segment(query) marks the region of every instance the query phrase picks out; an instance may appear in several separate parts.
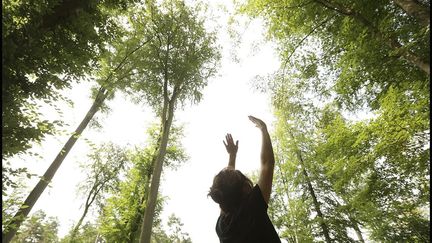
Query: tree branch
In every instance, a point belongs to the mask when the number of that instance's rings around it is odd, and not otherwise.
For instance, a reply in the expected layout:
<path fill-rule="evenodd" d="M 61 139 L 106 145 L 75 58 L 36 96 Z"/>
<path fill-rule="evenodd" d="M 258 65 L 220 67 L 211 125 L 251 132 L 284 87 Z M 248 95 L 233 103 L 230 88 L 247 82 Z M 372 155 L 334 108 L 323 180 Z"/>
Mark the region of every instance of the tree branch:
<path fill-rule="evenodd" d="M 297 43 L 292 52 L 288 57 L 284 63 L 283 72 L 282 71 L 283 75 L 285 73 L 286 65 L 292 56 L 295 52 L 306 39 L 311 35 L 320 27 L 326 23 L 334 17 L 337 15 L 335 14 L 333 14 L 333 15 L 326 19 L 316 26 L 312 28 L 312 29 L 307 35 L 303 37 L 301 41 Z"/>
<path fill-rule="evenodd" d="M 393 2 L 397 5 L 409 15 L 413 17 L 419 21 L 424 27 L 428 27 L 430 24 L 430 6 L 425 6 L 416 0 L 393 0 Z"/>
<path fill-rule="evenodd" d="M 430 76 L 430 62 L 423 60 L 417 55 L 408 50 L 404 49 L 402 44 L 399 43 L 397 39 L 385 36 L 376 26 L 362 15 L 354 10 L 333 2 L 325 0 L 313 0 L 322 5 L 328 9 L 335 11 L 343 15 L 350 16 L 360 22 L 374 35 L 386 43 L 388 47 L 400 53 L 400 56 L 412 64 L 413 64 L 419 68 Z"/>

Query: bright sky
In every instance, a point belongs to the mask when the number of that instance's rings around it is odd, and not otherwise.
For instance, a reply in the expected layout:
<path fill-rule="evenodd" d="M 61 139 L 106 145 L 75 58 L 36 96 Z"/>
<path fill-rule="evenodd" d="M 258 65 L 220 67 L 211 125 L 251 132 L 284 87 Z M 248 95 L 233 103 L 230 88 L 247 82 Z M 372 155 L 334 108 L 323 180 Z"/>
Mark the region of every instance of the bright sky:
<path fill-rule="evenodd" d="M 232 133 L 235 140 L 239 140 L 239 148 L 236 167 L 246 173 L 259 169 L 260 135 L 258 129 L 248 120 L 247 115 L 253 115 L 264 120 L 271 129 L 271 124 L 274 119 L 270 107 L 270 102 L 267 96 L 254 90 L 251 84 L 253 78 L 257 75 L 266 75 L 276 70 L 279 66 L 279 61 L 272 45 L 260 43 L 258 50 L 256 43 L 264 39 L 264 31 L 259 21 L 252 22 L 242 35 L 242 43 L 238 50 L 239 63 L 233 62 L 229 55 L 233 47 L 227 35 L 227 15 L 217 11 L 220 30 L 220 43 L 223 47 L 223 57 L 219 75 L 211 79 L 208 86 L 203 90 L 203 99 L 198 105 L 190 106 L 176 112 L 176 124 L 183 123 L 185 128 L 183 144 L 191 159 L 176 171 L 164 171 L 160 192 L 169 198 L 166 202 L 162 216 L 164 223 L 170 214 L 174 213 L 184 223 L 183 230 L 189 234 L 193 242 L 202 242 L 215 243 L 219 242 L 215 230 L 215 225 L 219 212 L 218 205 L 206 196 L 214 176 L 228 163 L 228 156 L 222 142 L 226 133 Z M 57 172 L 50 187 L 44 192 L 32 211 L 42 209 L 50 216 L 56 216 L 60 221 L 60 236 L 65 235 L 82 214 L 81 206 L 85 200 L 76 196 L 76 186 L 83 178 L 79 163 L 84 162 L 89 151 L 86 142 L 80 138 Z M 101 130 L 85 129 L 83 136 L 95 143 L 111 141 L 120 145 L 143 145 L 146 139 L 146 129 L 153 119 L 152 110 L 144 105 L 136 105 L 120 94 L 113 100 L 108 103 L 112 111 L 101 119 L 103 127 Z M 70 125 L 67 129 L 71 131 L 75 129 L 91 105 L 89 83 L 80 83 L 66 93 L 75 104 L 73 108 L 65 105 L 60 107 L 64 113 L 62 119 Z M 43 174 L 67 139 L 67 136 L 57 137 L 48 139 L 36 150 L 43 155 L 43 159 L 23 158 L 26 162 L 20 162 L 39 175 Z M 229 1 L 212 1 L 213 8 L 222 3 L 230 9 Z M 33 179 L 29 189 L 38 181 Z"/>

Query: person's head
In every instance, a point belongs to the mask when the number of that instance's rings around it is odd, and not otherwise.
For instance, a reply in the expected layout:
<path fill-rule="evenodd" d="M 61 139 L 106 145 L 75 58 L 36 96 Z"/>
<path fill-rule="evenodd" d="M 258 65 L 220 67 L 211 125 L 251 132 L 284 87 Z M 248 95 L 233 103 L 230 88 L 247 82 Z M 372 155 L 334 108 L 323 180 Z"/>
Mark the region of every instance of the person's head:
<path fill-rule="evenodd" d="M 226 168 L 222 170 L 214 177 L 213 184 L 210 188 L 209 196 L 217 203 L 219 204 L 221 209 L 226 213 L 231 213 L 235 211 L 241 203 L 242 199 L 246 197 L 253 188 L 253 184 L 251 180 L 238 170 L 235 170 L 230 168 Z"/>

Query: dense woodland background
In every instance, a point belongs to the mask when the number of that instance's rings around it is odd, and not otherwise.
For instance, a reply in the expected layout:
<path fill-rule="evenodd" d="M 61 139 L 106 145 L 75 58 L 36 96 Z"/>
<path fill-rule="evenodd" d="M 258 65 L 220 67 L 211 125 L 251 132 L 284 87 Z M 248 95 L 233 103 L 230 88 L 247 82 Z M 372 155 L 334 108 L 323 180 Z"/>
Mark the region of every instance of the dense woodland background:
<path fill-rule="evenodd" d="M 160 213 L 163 209 L 164 196 L 158 193 L 163 169 L 181 166 L 189 159 L 182 145 L 182 126 L 175 124 L 175 113 L 189 104 L 197 104 L 202 98 L 202 91 L 209 79 L 217 74 L 221 56 L 216 30 L 206 26 L 206 5 L 195 1 L 81 0 L 14 1 L 4 0 L 2 6 L 2 242 L 191 242 L 179 218 L 173 215 L 168 220 L 169 231 L 161 227 Z M 255 88 L 269 95 L 276 120 L 272 135 L 277 163 L 269 210 L 269 214 L 281 238 L 288 242 L 430 242 L 430 95 L 430 2 L 422 0 L 296 0 L 246 0 L 235 2 L 235 10 L 231 17 L 232 39 L 236 38 L 239 18 L 261 19 L 266 23 L 268 41 L 276 42 L 281 62 L 279 71 L 267 76 L 257 76 L 253 83 Z M 110 111 L 106 103 L 121 91 L 135 102 L 149 104 L 158 120 L 150 127 L 145 147 L 122 147 L 111 142 L 93 146 L 85 169 L 86 179 L 80 185 L 80 193 L 85 197 L 81 217 L 65 237 L 58 237 L 59 221 L 41 211 L 31 211 L 64 159 L 90 123 L 96 124 L 95 114 Z M 68 121 L 44 119 L 40 111 L 41 105 L 55 107 L 63 102 L 73 102 L 63 92 L 78 82 L 92 82 L 94 102 L 81 122 L 43 176 L 31 174 L 26 167 L 18 167 L 11 161 L 22 155 L 39 156 L 29 151 L 48 136 L 57 136 Z M 30 191 L 24 190 L 25 179 L 40 176 L 40 182 Z M 94 222 L 84 221 L 91 207 L 99 215 Z"/>

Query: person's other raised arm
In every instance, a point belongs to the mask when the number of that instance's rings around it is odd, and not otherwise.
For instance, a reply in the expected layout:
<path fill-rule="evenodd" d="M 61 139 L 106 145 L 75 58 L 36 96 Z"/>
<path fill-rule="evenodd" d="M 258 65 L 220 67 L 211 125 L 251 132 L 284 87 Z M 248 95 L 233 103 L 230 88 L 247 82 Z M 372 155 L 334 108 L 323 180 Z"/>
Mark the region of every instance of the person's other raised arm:
<path fill-rule="evenodd" d="M 274 156 L 273 150 L 269 133 L 268 133 L 266 124 L 261 120 L 250 115 L 249 118 L 261 131 L 262 135 L 262 143 L 260 159 L 261 159 L 261 166 L 258 184 L 265 202 L 268 204 L 270 198 L 274 168 L 275 161 Z"/>
<path fill-rule="evenodd" d="M 224 140 L 223 142 L 227 151 L 229 155 L 229 160 L 227 168 L 234 169 L 235 169 L 236 156 L 238 149 L 238 140 L 237 140 L 235 145 L 232 137 L 231 134 L 227 134 L 226 137 L 226 143 Z"/>

